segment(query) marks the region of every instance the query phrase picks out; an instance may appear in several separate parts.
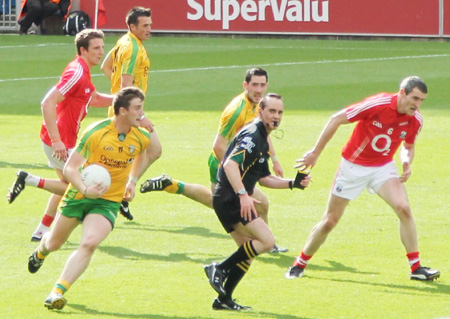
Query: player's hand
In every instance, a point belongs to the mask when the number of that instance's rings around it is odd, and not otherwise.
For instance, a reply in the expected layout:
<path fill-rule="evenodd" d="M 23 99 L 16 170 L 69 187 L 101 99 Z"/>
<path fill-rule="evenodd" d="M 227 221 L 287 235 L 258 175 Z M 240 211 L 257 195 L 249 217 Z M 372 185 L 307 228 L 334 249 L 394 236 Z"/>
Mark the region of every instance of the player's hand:
<path fill-rule="evenodd" d="M 241 216 L 247 221 L 252 221 L 254 217 L 258 217 L 258 214 L 254 205 L 256 203 L 261 203 L 261 202 L 252 197 L 250 197 L 247 192 L 246 194 L 242 195 L 239 196 L 241 209 Z"/>
<path fill-rule="evenodd" d="M 307 187 L 311 181 L 311 177 L 309 174 L 309 172 L 303 171 L 298 171 L 295 179 L 292 183 L 292 188 L 296 188 L 303 189 Z"/>
<path fill-rule="evenodd" d="M 61 141 L 57 141 L 59 142 L 52 143 L 53 152 L 52 157 L 64 162 L 67 160 L 68 156 L 68 152 L 63 142 Z"/>
<path fill-rule="evenodd" d="M 319 155 L 317 155 L 312 151 L 310 151 L 306 153 L 302 159 L 299 159 L 295 162 L 299 163 L 295 166 L 294 167 L 300 170 L 305 171 L 303 170 L 308 170 L 314 167 L 317 162 Z"/>
<path fill-rule="evenodd" d="M 101 187 L 102 182 L 100 182 L 98 183 L 85 188 L 85 198 L 93 199 L 97 199 L 104 195 L 108 189 L 110 187 L 106 186 Z"/>
<path fill-rule="evenodd" d="M 136 184 L 132 181 L 128 181 L 127 185 L 126 186 L 125 194 L 123 198 L 123 200 L 130 202 L 134 199 L 135 195 L 135 190 Z"/>
<path fill-rule="evenodd" d="M 411 165 L 408 163 L 403 163 L 403 173 L 400 177 L 400 181 L 401 183 L 405 183 L 408 180 L 411 175 L 412 171 L 411 169 Z"/>
<path fill-rule="evenodd" d="M 140 120 L 140 127 L 142 127 L 146 129 L 151 133 L 154 131 L 154 126 L 152 122 L 147 118 L 144 117 L 144 118 Z"/>
<path fill-rule="evenodd" d="M 278 177 L 283 178 L 284 176 L 284 172 L 282 167 L 279 161 L 275 161 L 274 163 L 273 161 L 273 165 L 272 167 L 274 172 Z"/>

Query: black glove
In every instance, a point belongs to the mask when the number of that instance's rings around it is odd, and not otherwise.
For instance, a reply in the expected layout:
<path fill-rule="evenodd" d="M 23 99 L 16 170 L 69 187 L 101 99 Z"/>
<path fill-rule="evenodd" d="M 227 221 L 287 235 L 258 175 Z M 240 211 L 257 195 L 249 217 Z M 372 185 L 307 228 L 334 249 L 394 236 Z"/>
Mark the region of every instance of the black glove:
<path fill-rule="evenodd" d="M 300 171 L 300 169 L 297 173 L 295 180 L 290 182 L 289 185 L 291 189 L 296 188 L 302 189 L 302 191 L 305 187 L 301 185 L 301 183 L 308 175 L 309 174 L 304 171 Z"/>

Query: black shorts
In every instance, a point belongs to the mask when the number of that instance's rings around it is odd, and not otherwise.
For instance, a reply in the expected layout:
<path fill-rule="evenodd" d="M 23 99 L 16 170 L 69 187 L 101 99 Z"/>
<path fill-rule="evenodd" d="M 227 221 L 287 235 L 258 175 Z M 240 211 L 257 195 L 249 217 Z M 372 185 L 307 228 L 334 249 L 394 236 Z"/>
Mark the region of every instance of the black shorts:
<path fill-rule="evenodd" d="M 213 206 L 217 216 L 227 233 L 231 233 L 235 230 L 233 226 L 239 222 L 246 226 L 250 221 L 245 219 L 241 216 L 240 209 L 240 201 L 238 196 L 234 196 L 231 198 L 225 199 L 225 196 L 213 196 Z M 252 220 L 259 217 L 253 213 Z"/>

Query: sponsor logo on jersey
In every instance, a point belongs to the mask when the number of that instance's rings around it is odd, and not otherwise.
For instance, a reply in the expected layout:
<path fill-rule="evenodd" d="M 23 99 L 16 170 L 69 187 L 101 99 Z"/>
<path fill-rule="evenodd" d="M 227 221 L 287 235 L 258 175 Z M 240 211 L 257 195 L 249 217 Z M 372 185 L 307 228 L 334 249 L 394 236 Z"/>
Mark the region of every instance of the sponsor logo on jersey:
<path fill-rule="evenodd" d="M 104 155 L 102 155 L 100 159 L 100 163 L 108 167 L 124 169 L 135 160 L 132 158 L 124 160 L 119 160 L 112 158 L 110 158 Z"/>
<path fill-rule="evenodd" d="M 252 153 L 253 149 L 255 146 L 255 144 L 253 142 L 251 137 L 245 137 L 242 141 L 240 146 L 248 151 L 248 153 Z"/>
<path fill-rule="evenodd" d="M 383 127 L 381 123 L 377 121 L 373 121 L 373 125 L 379 128 L 382 128 Z"/>
<path fill-rule="evenodd" d="M 399 126 L 403 126 L 408 124 L 409 122 L 410 121 L 406 121 L 401 123 L 400 122 Z"/>
<path fill-rule="evenodd" d="M 107 145 L 102 148 L 106 151 L 112 151 L 115 149 L 111 146 L 107 146 Z"/>
<path fill-rule="evenodd" d="M 264 163 L 265 162 L 265 158 L 263 157 L 259 159 L 259 163 Z"/>

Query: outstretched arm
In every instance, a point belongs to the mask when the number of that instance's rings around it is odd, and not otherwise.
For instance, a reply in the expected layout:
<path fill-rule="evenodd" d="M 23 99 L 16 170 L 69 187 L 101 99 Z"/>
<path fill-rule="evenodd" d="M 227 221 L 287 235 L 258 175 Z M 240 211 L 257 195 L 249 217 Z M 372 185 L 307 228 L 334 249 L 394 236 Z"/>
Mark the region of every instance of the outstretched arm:
<path fill-rule="evenodd" d="M 314 167 L 321 153 L 327 144 L 331 139 L 334 135 L 338 129 L 340 125 L 350 123 L 347 118 L 345 109 L 343 109 L 332 116 L 324 128 L 319 137 L 314 148 L 306 153 L 302 159 L 297 160 L 298 165 L 294 166 L 302 170 L 308 169 Z"/>

